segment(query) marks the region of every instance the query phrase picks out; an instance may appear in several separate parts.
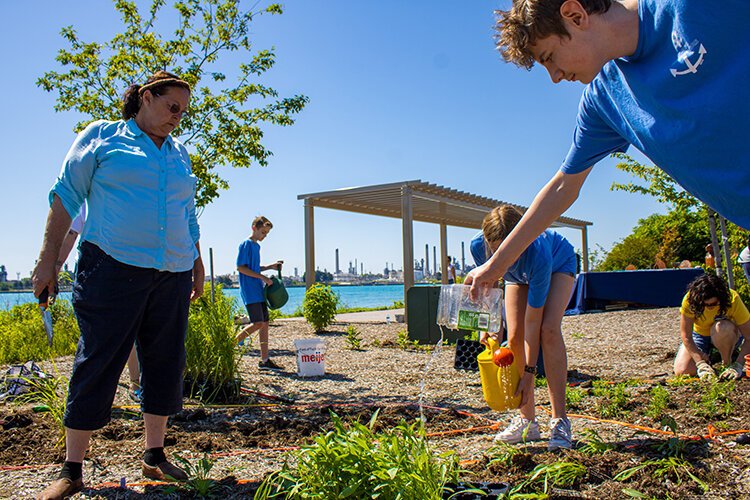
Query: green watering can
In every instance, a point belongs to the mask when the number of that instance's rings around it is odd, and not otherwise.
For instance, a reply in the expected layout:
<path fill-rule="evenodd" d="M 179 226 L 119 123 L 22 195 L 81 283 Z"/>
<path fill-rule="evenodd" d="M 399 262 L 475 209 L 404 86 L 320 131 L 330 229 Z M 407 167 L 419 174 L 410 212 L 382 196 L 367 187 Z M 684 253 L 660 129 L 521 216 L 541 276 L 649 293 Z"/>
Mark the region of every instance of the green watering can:
<path fill-rule="evenodd" d="M 283 307 L 287 302 L 289 297 L 286 289 L 282 281 L 281 266 L 278 267 L 278 276 L 271 276 L 272 283 L 264 288 L 264 293 L 269 309 L 275 310 Z"/>

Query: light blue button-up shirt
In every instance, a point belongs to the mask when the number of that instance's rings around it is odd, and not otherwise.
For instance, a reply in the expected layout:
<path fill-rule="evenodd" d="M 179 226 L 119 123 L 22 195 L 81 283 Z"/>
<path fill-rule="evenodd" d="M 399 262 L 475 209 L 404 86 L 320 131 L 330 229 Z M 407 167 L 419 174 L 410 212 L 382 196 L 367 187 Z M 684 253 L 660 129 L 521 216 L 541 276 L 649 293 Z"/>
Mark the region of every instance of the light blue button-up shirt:
<path fill-rule="evenodd" d="M 168 136 L 160 149 L 132 120 L 125 121 L 98 121 L 91 124 L 78 135 L 66 157 L 60 174 L 49 195 L 50 204 L 56 194 L 67 212 L 73 218 L 85 200 L 88 204 L 88 216 L 81 235 L 81 241 L 89 241 L 120 262 L 140 267 L 175 272 L 191 270 L 198 253 L 196 245 L 200 237 L 195 208 L 196 177 L 192 174 L 188 152 L 180 142 Z"/>

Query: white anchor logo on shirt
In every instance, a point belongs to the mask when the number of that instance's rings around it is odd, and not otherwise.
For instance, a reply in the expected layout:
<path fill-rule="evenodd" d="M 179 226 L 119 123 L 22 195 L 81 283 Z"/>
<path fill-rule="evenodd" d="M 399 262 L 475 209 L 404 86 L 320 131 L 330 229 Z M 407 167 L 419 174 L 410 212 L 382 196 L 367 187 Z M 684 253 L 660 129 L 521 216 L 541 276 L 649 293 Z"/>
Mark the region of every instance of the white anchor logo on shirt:
<path fill-rule="evenodd" d="M 691 73 L 697 73 L 699 67 L 704 61 L 707 51 L 703 45 L 697 39 L 689 44 L 683 41 L 677 33 L 673 31 L 672 34 L 672 40 L 674 45 L 678 52 L 678 61 L 685 64 L 686 69 L 677 71 L 677 69 L 673 68 L 669 69 L 672 75 L 674 77 Z M 698 57 L 694 62 L 690 59 L 695 53 L 695 47 L 698 46 Z"/>

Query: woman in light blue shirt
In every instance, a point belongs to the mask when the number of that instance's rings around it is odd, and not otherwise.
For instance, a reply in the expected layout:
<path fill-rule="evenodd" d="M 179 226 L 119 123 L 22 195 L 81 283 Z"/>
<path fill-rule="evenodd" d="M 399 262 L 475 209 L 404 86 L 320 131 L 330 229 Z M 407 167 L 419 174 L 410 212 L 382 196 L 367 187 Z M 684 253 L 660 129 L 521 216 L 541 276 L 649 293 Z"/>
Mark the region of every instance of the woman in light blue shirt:
<path fill-rule="evenodd" d="M 66 429 L 66 461 L 58 477 L 39 498 L 62 498 L 83 489 L 82 461 L 93 431 L 107 425 L 119 377 L 135 340 L 142 372 L 141 381 L 146 448 L 142 465 L 143 475 L 156 480 L 187 478 L 185 472 L 167 461 L 163 448 L 167 417 L 182 409 L 182 376 L 185 364 L 184 343 L 190 299 L 201 296 L 205 272 L 200 255 L 199 232 L 195 210 L 196 177 L 192 174 L 187 149 L 170 135 L 189 107 L 190 85 L 173 74 L 159 70 L 142 85 L 132 85 L 125 93 L 121 121 L 94 121 L 77 136 L 64 161 L 62 170 L 49 195 L 51 207 L 39 258 L 33 276 L 35 294 L 54 289 L 56 280 L 55 263 L 63 240 L 71 224 L 71 216 L 76 215 L 84 202 L 88 204 L 88 218 L 82 232 L 72 300 L 81 334 L 71 376 L 64 422 Z"/>

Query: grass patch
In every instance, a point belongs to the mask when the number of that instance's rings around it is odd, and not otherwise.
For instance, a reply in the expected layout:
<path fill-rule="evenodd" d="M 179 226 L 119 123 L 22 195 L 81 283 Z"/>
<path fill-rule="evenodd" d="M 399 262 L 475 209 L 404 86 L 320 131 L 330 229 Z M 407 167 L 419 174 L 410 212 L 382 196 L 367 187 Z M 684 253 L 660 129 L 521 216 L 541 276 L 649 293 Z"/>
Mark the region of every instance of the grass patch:
<path fill-rule="evenodd" d="M 30 360 L 37 361 L 75 353 L 80 333 L 72 307 L 68 301 L 60 300 L 55 302 L 49 309 L 53 319 L 54 336 L 52 348 L 48 343 L 39 308 L 36 303 L 19 304 L 8 310 L 0 310 L 0 364 L 23 363 Z"/>
<path fill-rule="evenodd" d="M 649 403 L 645 412 L 645 415 L 655 420 L 661 419 L 670 402 L 670 396 L 668 391 L 663 386 L 658 385 L 653 387 L 650 393 Z"/>

